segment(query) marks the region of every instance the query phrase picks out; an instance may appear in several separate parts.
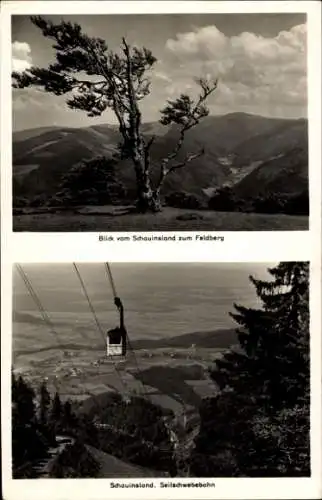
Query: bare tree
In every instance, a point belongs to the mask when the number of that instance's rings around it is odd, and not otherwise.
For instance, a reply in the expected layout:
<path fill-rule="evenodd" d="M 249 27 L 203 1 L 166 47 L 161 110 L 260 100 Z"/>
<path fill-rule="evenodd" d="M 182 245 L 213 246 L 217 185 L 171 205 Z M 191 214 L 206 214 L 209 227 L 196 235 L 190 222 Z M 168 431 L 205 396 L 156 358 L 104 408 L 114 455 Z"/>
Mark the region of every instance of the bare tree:
<path fill-rule="evenodd" d="M 139 102 L 150 93 L 150 80 L 149 71 L 157 61 L 149 49 L 144 48 L 131 47 L 123 37 L 120 54 L 109 50 L 105 41 L 100 38 L 90 37 L 83 33 L 80 25 L 62 21 L 58 25 L 39 16 L 34 16 L 30 19 L 42 32 L 44 36 L 54 41 L 53 47 L 57 61 L 46 68 L 32 67 L 21 73 L 13 72 L 13 88 L 36 86 L 56 95 L 70 95 L 66 100 L 68 108 L 85 111 L 89 117 L 100 116 L 108 107 L 114 112 L 117 119 L 122 140 L 120 147 L 123 156 L 131 159 L 135 170 L 137 187 L 137 207 L 140 212 L 161 210 L 160 191 L 166 177 L 173 172 L 184 167 L 193 160 L 204 154 L 204 149 L 189 154 L 181 161 L 176 160 L 185 140 L 187 131 L 196 126 L 210 112 L 204 103 L 217 87 L 217 80 L 213 80 L 200 78 L 196 80 L 200 88 L 200 93 L 195 101 L 185 94 L 174 100 L 169 100 L 166 106 L 161 112 L 160 122 L 164 125 L 176 124 L 179 129 L 179 138 L 174 150 L 160 162 L 160 172 L 156 185 L 152 186 L 151 177 L 151 150 L 155 137 L 145 138 L 142 132 L 142 119 Z"/>

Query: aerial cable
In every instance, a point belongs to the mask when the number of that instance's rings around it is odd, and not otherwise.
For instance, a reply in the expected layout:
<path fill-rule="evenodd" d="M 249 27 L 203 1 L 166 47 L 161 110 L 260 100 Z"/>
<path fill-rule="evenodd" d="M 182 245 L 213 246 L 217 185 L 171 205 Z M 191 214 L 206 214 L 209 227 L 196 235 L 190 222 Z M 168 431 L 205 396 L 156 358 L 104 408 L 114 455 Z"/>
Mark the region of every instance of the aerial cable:
<path fill-rule="evenodd" d="M 115 284 L 112 273 L 111 268 L 108 262 L 105 262 L 105 267 L 107 275 L 109 279 L 114 298 L 114 300 L 119 297 L 117 293 Z M 128 333 L 126 332 L 127 343 L 131 351 L 132 351 L 134 360 L 139 374 L 141 374 L 142 373 L 139 367 L 139 366 L 135 353 L 135 351 L 132 346 Z M 139 380 L 142 386 L 144 394 L 149 399 L 149 395 L 147 391 L 144 383 L 142 379 L 140 378 Z"/>
<path fill-rule="evenodd" d="M 51 320 L 41 303 L 40 300 L 37 295 L 33 288 L 31 283 L 26 274 L 23 270 L 21 265 L 17 264 L 17 267 L 18 271 L 31 295 L 33 299 L 40 311 L 44 320 L 48 325 L 53 334 L 57 337 L 58 335 L 54 328 Z M 83 331 L 79 331 L 81 335 L 87 342 L 91 340 Z"/>
<path fill-rule="evenodd" d="M 39 310 L 41 314 L 43 319 L 49 328 L 52 334 L 55 336 L 56 340 L 59 344 L 60 346 L 58 335 L 55 329 L 54 328 L 50 318 L 41 303 L 31 283 L 26 274 L 22 268 L 19 264 L 17 264 L 17 268 L 20 275 L 24 282 L 26 287 Z"/>
<path fill-rule="evenodd" d="M 111 270 L 110 266 L 108 262 L 106 262 L 105 265 L 106 272 L 110 282 L 112 291 L 113 293 L 114 299 L 118 297 L 117 294 L 115 284 Z"/>
<path fill-rule="evenodd" d="M 85 284 L 75 263 L 73 263 L 73 266 L 80 282 L 83 292 L 87 300 L 88 304 L 93 316 L 98 329 L 103 339 L 104 343 L 105 343 L 105 338 L 104 333 L 100 324 L 89 296 L 87 292 Z"/>
<path fill-rule="evenodd" d="M 72 263 L 74 268 L 81 285 L 84 294 L 87 300 L 88 304 L 93 316 L 98 329 L 102 337 L 104 344 L 104 348 L 105 346 L 105 337 L 104 332 L 100 324 L 94 308 L 91 301 L 86 289 L 86 287 L 81 275 L 76 264 L 77 263 Z M 122 378 L 120 373 L 121 373 L 117 366 L 113 363 L 114 368 L 120 379 L 122 387 L 126 392 L 127 390 L 126 386 Z M 112 355 L 108 357 L 113 361 Z"/>
<path fill-rule="evenodd" d="M 65 350 L 59 340 L 59 336 L 55 329 L 49 316 L 42 305 L 42 304 L 29 279 L 23 269 L 21 265 L 17 264 L 16 266 L 19 273 L 24 283 L 32 298 L 39 310 L 43 319 L 49 330 L 54 336 L 57 344 L 61 351 Z M 58 393 L 59 391 L 56 385 L 55 380 L 53 383 Z M 72 367 L 76 370 L 75 366 Z"/>
<path fill-rule="evenodd" d="M 26 287 L 39 310 L 45 323 L 51 332 L 54 336 L 60 350 L 63 351 L 63 347 L 59 340 L 59 335 L 55 329 L 51 319 L 45 310 L 43 306 L 28 277 L 24 271 L 21 265 L 17 264 L 16 266 L 19 273 Z M 93 398 L 98 408 L 102 407 L 97 401 L 96 395 L 92 393 L 88 390 L 86 390 L 82 393 L 87 394 Z M 77 373 L 77 369 L 71 358 L 70 362 L 76 373 Z M 56 384 L 54 378 L 53 385 L 55 386 L 56 392 L 60 392 Z M 86 386 L 84 380 L 82 381 L 84 389 L 86 389 Z"/>

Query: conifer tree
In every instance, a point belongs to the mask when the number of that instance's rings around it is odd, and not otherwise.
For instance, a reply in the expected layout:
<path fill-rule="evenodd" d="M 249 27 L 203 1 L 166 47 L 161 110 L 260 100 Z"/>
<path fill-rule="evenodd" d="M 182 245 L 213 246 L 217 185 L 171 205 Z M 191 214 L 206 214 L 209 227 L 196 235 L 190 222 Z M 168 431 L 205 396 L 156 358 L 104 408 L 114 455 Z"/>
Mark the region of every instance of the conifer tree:
<path fill-rule="evenodd" d="M 27 442 L 30 432 L 30 430 L 35 418 L 35 409 L 33 401 L 33 392 L 20 375 L 17 379 L 12 372 L 12 459 L 13 473 L 15 476 L 16 467 L 19 467 L 28 456 Z"/>
<path fill-rule="evenodd" d="M 137 192 L 137 206 L 140 211 L 157 211 L 161 209 L 160 192 L 166 177 L 173 172 L 183 168 L 189 163 L 204 154 L 204 148 L 179 158 L 188 131 L 199 124 L 202 119 L 208 115 L 209 111 L 205 104 L 208 98 L 217 89 L 217 81 L 210 78 L 200 78 L 196 80 L 200 92 L 195 100 L 186 94 L 181 94 L 176 100 L 169 100 L 161 113 L 160 123 L 164 125 L 176 125 L 178 132 L 178 139 L 173 150 L 160 161 L 157 182 L 152 186 L 151 175 L 151 148 L 155 139 L 154 135 L 148 138 L 143 135 L 142 128 L 141 101 L 150 94 L 150 72 L 156 61 L 151 51 L 146 48 L 131 47 L 124 37 L 119 51 L 110 51 L 104 39 L 86 36 L 79 24 L 62 21 L 56 24 L 39 16 L 31 16 L 32 23 L 40 29 L 44 37 L 52 40 L 56 61 L 47 68 L 35 67 L 30 68 L 21 73 L 13 72 L 13 88 L 37 87 L 58 96 L 67 95 L 66 104 L 71 109 L 85 111 L 89 117 L 100 116 L 106 109 L 111 109 L 117 119 L 121 139 L 120 148 L 122 157 L 130 159 L 135 173 Z"/>
<path fill-rule="evenodd" d="M 60 393 L 56 392 L 52 403 L 51 416 L 52 419 L 58 422 L 61 417 L 62 411 L 62 405 L 59 394 Z"/>
<path fill-rule="evenodd" d="M 60 428 L 61 424 L 63 409 L 59 394 L 57 391 L 52 402 L 50 414 L 49 418 L 51 427 L 57 431 Z"/>
<path fill-rule="evenodd" d="M 66 400 L 63 406 L 62 417 L 62 424 L 64 431 L 69 432 L 76 430 L 74 429 L 77 424 L 77 418 L 75 414 L 72 409 L 72 405 L 70 401 Z"/>
<path fill-rule="evenodd" d="M 32 424 L 35 420 L 35 406 L 34 402 L 35 392 L 28 383 L 24 380 L 22 376 L 19 376 L 18 379 L 14 385 L 14 389 L 13 394 L 14 399 L 13 401 L 15 405 L 17 413 L 18 422 L 24 425 L 28 425 Z"/>
<path fill-rule="evenodd" d="M 300 396 L 305 394 L 309 386 L 309 318 L 308 309 L 309 287 L 309 273 L 308 264 L 290 262 L 281 264 L 269 270 L 274 281 L 266 281 L 250 278 L 263 305 L 262 309 L 247 308 L 235 304 L 236 312 L 230 314 L 240 326 L 238 335 L 241 351 L 230 351 L 223 359 L 216 362 L 216 367 L 211 376 L 220 388 L 230 387 L 237 391 L 243 391 L 244 386 L 249 394 L 249 388 L 255 384 L 255 389 L 259 397 L 263 400 L 267 399 L 269 404 L 274 408 L 284 408 L 288 406 L 293 406 Z"/>
<path fill-rule="evenodd" d="M 14 477 L 20 477 L 19 467 L 26 463 L 42 456 L 46 453 L 47 445 L 45 438 L 40 431 L 37 423 L 35 406 L 34 402 L 35 394 L 31 386 L 20 375 L 17 379 L 12 373 L 12 464 Z"/>
<path fill-rule="evenodd" d="M 50 395 L 47 389 L 45 382 L 43 382 L 40 386 L 39 394 L 40 398 L 39 405 L 39 421 L 41 425 L 45 426 L 48 424 L 49 418 L 49 407 L 50 409 L 51 400 Z"/>
<path fill-rule="evenodd" d="M 211 375 L 220 390 L 216 397 L 205 400 L 200 410 L 201 422 L 200 431 L 192 457 L 191 471 L 197 475 L 242 476 L 309 475 L 309 271 L 309 264 L 300 262 L 280 263 L 269 271 L 272 281 L 266 281 L 250 278 L 262 303 L 262 309 L 248 308 L 236 304 L 232 316 L 240 327 L 238 331 L 239 346 L 226 352 L 216 363 Z"/>

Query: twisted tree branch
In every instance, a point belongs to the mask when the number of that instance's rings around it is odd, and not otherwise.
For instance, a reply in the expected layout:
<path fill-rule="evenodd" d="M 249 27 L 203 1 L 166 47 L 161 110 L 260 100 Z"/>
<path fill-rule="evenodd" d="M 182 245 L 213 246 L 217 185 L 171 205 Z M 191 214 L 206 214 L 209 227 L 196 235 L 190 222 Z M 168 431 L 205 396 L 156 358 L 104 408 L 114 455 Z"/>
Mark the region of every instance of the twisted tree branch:
<path fill-rule="evenodd" d="M 178 101 L 170 102 L 170 106 L 162 110 L 166 117 L 165 123 L 170 123 L 174 121 L 181 124 L 178 141 L 173 151 L 164 158 L 161 162 L 158 189 L 159 189 L 167 175 L 177 169 L 182 168 L 188 163 L 194 159 L 204 154 L 204 150 L 194 154 L 188 155 L 183 161 L 176 165 L 172 165 L 168 166 L 178 155 L 183 145 L 187 131 L 191 129 L 197 125 L 203 117 L 207 116 L 209 112 L 204 104 L 209 95 L 216 90 L 218 83 L 217 79 L 210 83 L 206 79 L 200 78 L 195 81 L 200 85 L 201 89 L 198 100 L 192 108 L 192 101 L 187 96 L 183 96 Z M 173 114 L 172 114 L 178 104 L 183 102 L 186 107 L 186 103 L 188 103 L 188 109 L 185 107 L 185 112 L 184 116 L 180 118 L 179 123 Z"/>
<path fill-rule="evenodd" d="M 189 163 L 194 160 L 204 155 L 205 154 L 205 150 L 203 147 L 199 152 L 187 155 L 183 161 L 171 166 L 171 167 L 168 171 L 168 173 L 173 172 L 173 171 L 184 167 Z"/>
<path fill-rule="evenodd" d="M 176 170 L 180 169 L 184 167 L 189 163 L 199 157 L 205 154 L 205 150 L 203 147 L 199 152 L 190 154 L 187 155 L 184 160 L 168 168 L 167 169 L 167 164 L 163 162 L 161 165 L 160 172 L 159 180 L 157 186 L 157 187 L 158 192 L 162 186 L 167 175 L 172 172 Z"/>

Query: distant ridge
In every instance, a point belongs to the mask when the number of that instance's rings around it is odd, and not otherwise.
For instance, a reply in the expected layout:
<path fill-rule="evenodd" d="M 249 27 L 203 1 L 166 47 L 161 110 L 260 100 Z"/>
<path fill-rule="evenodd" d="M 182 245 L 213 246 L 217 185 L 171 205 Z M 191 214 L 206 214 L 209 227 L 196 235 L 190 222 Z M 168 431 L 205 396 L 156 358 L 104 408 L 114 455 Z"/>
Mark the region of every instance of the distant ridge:
<path fill-rule="evenodd" d="M 30 127 L 13 130 L 13 135 L 15 138 L 19 138 L 19 134 L 30 131 L 46 131 L 46 129 L 50 130 L 56 128 L 65 128 L 76 129 L 94 127 L 105 127 L 118 128 L 118 124 L 111 123 L 105 122 L 107 123 L 100 123 L 92 125 L 87 124 L 83 126 L 74 126 L 54 125 L 50 125 L 38 127 Z M 250 112 L 236 111 L 237 112 L 232 112 L 220 114 L 211 114 L 208 116 L 217 118 L 220 117 L 258 117 L 270 120 L 301 121 L 307 121 L 307 117 L 290 118 L 286 117 L 273 117 Z M 165 128 L 157 121 L 147 121 L 143 123 L 143 127 L 147 129 L 151 126 L 160 125 L 160 127 Z"/>
<path fill-rule="evenodd" d="M 237 341 L 237 335 L 234 329 L 230 329 L 221 329 L 210 331 L 192 332 L 168 338 L 158 339 L 142 339 L 132 340 L 131 344 L 135 350 L 167 348 L 190 348 L 193 343 L 196 347 L 221 348 L 227 348 L 236 343 Z M 61 344 L 61 346 L 65 351 L 80 350 L 84 349 L 91 350 L 100 350 L 101 343 L 88 345 L 77 343 L 71 343 L 67 342 L 66 344 Z M 14 348 L 13 357 L 35 353 L 35 349 L 25 350 Z M 54 345 L 44 347 L 40 349 L 36 349 L 37 352 L 57 349 L 57 344 L 52 344 Z"/>
<path fill-rule="evenodd" d="M 229 329 L 221 329 L 210 331 L 193 332 L 169 338 L 155 339 L 139 339 L 132 342 L 133 348 L 138 350 L 141 349 L 170 348 L 188 348 L 195 344 L 196 347 L 213 348 L 227 348 L 238 341 L 235 329 L 231 328 Z"/>
<path fill-rule="evenodd" d="M 234 176 L 239 179 L 238 171 L 249 168 L 256 162 L 264 163 L 273 160 L 275 156 L 285 154 L 296 146 L 307 154 L 307 122 L 306 118 L 292 119 L 268 118 L 248 113 L 237 112 L 224 115 L 209 115 L 196 127 L 189 131 L 178 160 L 193 151 L 198 151 L 201 146 L 205 146 L 205 154 L 168 177 L 164 185 L 163 195 L 176 191 L 185 191 L 203 196 L 206 190 L 217 188 L 227 183 L 234 183 Z M 63 175 L 76 163 L 99 155 L 110 156 L 116 152 L 121 139 L 117 125 L 102 124 L 79 128 L 57 127 L 41 127 L 13 133 L 13 173 L 14 195 L 31 199 L 38 195 L 49 197 L 57 192 Z M 175 147 L 178 137 L 177 126 L 165 127 L 158 122 L 150 122 L 143 125 L 143 131 L 147 137 L 157 136 L 151 150 L 152 160 L 152 179 L 157 177 L 160 160 Z M 129 191 L 133 193 L 135 185 L 134 171 L 130 160 L 124 160 L 117 165 L 117 175 Z M 308 167 L 304 163 L 303 172 Z"/>
<path fill-rule="evenodd" d="M 22 129 L 17 131 L 13 131 L 13 140 L 16 141 L 20 141 L 27 140 L 40 135 L 47 132 L 60 128 L 59 126 L 44 126 L 46 127 L 41 127 Z"/>

